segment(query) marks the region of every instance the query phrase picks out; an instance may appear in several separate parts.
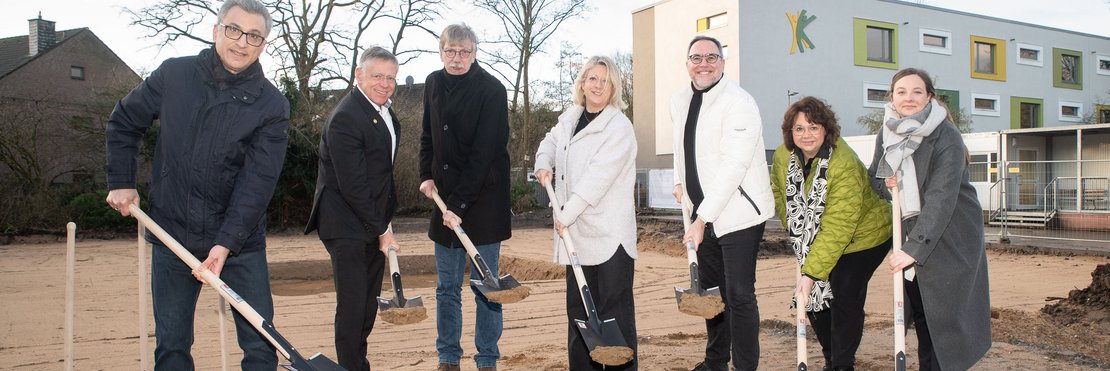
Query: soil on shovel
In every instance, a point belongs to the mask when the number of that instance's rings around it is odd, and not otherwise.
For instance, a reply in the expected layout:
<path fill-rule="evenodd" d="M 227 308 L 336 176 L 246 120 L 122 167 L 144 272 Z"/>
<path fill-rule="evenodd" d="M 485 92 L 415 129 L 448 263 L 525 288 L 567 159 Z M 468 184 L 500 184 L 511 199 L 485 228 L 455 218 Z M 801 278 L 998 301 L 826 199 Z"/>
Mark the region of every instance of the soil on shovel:
<path fill-rule="evenodd" d="M 702 296 L 692 293 L 687 292 L 682 294 L 678 306 L 680 311 L 684 313 L 708 319 L 713 318 L 724 311 L 724 303 L 720 297 L 713 295 Z"/>
<path fill-rule="evenodd" d="M 1110 264 L 1103 264 L 1096 267 L 1092 274 L 1092 283 L 1087 288 L 1070 291 L 1067 298 L 1054 298 L 1059 301 L 1054 304 L 1050 304 L 1042 308 L 1042 312 L 1048 315 L 1061 324 L 1086 323 L 1107 326 L 1110 322 Z"/>
<path fill-rule="evenodd" d="M 598 346 L 590 352 L 590 356 L 594 361 L 607 366 L 615 366 L 622 365 L 630 361 L 634 353 L 631 348 L 622 346 Z"/>
<path fill-rule="evenodd" d="M 530 292 L 529 288 L 525 286 L 519 286 L 512 289 L 503 290 L 485 293 L 486 298 L 491 301 L 501 304 L 515 303 L 520 301 L 529 296 Z"/>
<path fill-rule="evenodd" d="M 426 308 L 421 306 L 419 307 L 397 308 L 391 308 L 381 311 L 380 315 L 383 321 L 398 325 L 405 325 L 419 322 L 427 318 Z"/>

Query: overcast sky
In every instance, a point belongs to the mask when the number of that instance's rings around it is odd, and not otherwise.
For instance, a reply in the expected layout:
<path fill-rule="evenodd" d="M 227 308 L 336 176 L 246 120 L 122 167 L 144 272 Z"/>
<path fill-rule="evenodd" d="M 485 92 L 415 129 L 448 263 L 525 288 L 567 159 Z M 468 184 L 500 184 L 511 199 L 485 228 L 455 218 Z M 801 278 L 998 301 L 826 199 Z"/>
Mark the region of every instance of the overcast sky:
<path fill-rule="evenodd" d="M 194 54 L 201 48 L 200 44 L 183 41 L 160 51 L 153 47 L 153 40 L 138 37 L 144 30 L 129 25 L 130 20 L 121 8 L 139 9 L 154 3 L 154 0 L 48 0 L 44 1 L 8 1 L 0 15 L 0 38 L 27 34 L 27 20 L 37 17 L 40 11 L 44 19 L 55 21 L 58 30 L 88 27 L 136 71 L 144 75 L 168 57 Z M 923 0 L 913 0 L 919 3 L 1104 36 L 1110 36 L 1110 0 Z M 648 0 L 587 0 L 591 10 L 584 17 L 565 24 L 557 35 L 545 45 L 546 54 L 537 63 L 553 63 L 563 39 L 577 45 L 582 55 L 609 54 L 619 51 L 631 52 L 631 11 L 656 2 Z M 501 29 L 497 25 L 491 24 L 490 18 L 471 8 L 466 0 L 446 0 L 451 9 L 443 12 L 443 18 L 433 29 L 440 29 L 447 24 L 466 20 L 483 38 Z M 442 67 L 435 55 L 427 55 L 401 67 L 399 76 L 412 75 L 419 83 L 429 72 Z M 430 49 L 437 44 L 430 37 L 412 41 L 428 43 Z M 389 39 L 383 38 L 378 42 L 385 43 Z M 532 67 L 541 71 L 546 69 Z"/>

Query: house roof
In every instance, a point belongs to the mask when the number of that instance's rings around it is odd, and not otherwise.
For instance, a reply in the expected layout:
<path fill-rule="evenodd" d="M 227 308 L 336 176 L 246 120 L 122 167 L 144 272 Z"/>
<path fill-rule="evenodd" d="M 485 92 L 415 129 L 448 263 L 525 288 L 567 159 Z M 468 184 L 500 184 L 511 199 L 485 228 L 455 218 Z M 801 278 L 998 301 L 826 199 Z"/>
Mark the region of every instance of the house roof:
<path fill-rule="evenodd" d="M 35 55 L 29 55 L 28 42 L 28 35 L 23 35 L 4 38 L 0 39 L 0 79 L 31 61 L 39 56 L 43 55 L 79 33 L 88 30 L 88 28 L 77 28 L 75 29 L 65 30 L 56 32 L 56 43 L 47 49 Z"/>

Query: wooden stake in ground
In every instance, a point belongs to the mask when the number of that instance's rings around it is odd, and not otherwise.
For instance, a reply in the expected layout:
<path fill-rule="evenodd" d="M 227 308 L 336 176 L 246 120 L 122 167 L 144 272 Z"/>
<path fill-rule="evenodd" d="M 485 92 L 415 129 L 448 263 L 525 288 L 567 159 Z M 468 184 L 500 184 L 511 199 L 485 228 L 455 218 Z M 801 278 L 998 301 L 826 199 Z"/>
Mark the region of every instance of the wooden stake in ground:
<path fill-rule="evenodd" d="M 140 365 L 140 370 L 145 371 L 151 370 L 149 358 L 148 323 L 147 325 L 148 311 L 148 306 L 147 301 L 150 284 L 146 270 L 147 261 L 146 253 L 145 228 L 141 222 L 137 222 L 137 242 L 138 308 L 138 317 Z"/>
<path fill-rule="evenodd" d="M 899 270 L 892 274 L 894 308 L 894 358 L 896 371 L 904 371 L 906 367 L 905 340 L 906 328 L 904 310 L 904 270 Z M 902 232 L 902 224 L 900 206 L 900 194 L 898 187 L 890 188 L 892 199 L 893 239 L 893 253 L 901 252 L 903 239 Z"/>
<path fill-rule="evenodd" d="M 75 259 L 75 236 L 76 224 L 70 221 L 67 225 L 66 275 L 65 304 L 64 335 L 64 355 L 65 371 L 72 371 L 74 368 L 73 352 L 74 314 L 74 293 Z"/>

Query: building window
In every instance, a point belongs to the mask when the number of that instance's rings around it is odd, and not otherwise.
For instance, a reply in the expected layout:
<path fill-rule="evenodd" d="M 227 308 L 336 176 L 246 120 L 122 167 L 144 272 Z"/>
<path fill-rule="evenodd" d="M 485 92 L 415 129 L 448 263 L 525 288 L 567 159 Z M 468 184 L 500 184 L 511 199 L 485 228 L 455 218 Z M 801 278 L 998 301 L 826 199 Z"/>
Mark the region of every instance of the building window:
<path fill-rule="evenodd" d="M 937 100 L 944 104 L 949 112 L 958 112 L 960 109 L 959 93 L 957 90 L 935 89 L 936 95 Z"/>
<path fill-rule="evenodd" d="M 889 87 L 887 85 L 871 83 L 864 83 L 863 85 L 864 95 L 863 106 L 873 108 L 882 108 L 887 101 L 888 91 Z"/>
<path fill-rule="evenodd" d="M 1110 75 L 1110 56 L 1104 55 L 1096 55 L 1096 72 L 1101 75 Z"/>
<path fill-rule="evenodd" d="M 973 106 L 972 115 L 992 116 L 999 117 L 1000 113 L 999 105 L 1000 95 L 980 94 L 973 93 L 972 96 Z"/>
<path fill-rule="evenodd" d="M 1043 127 L 1043 99 L 1023 97 L 1010 97 L 1011 129 L 1026 128 L 1034 128 Z"/>
<path fill-rule="evenodd" d="M 1083 117 L 1082 103 L 1065 101 L 1059 101 L 1059 120 L 1063 122 L 1081 122 Z"/>
<path fill-rule="evenodd" d="M 721 45 L 721 58 L 726 59 L 728 59 L 728 53 L 729 49 L 728 45 Z"/>
<path fill-rule="evenodd" d="M 1043 48 L 1040 46 L 1022 43 L 1016 43 L 1017 48 L 1016 63 L 1025 65 L 1038 66 L 1043 66 Z"/>
<path fill-rule="evenodd" d="M 1110 123 L 1110 105 L 1104 105 L 1100 104 L 1096 106 L 1098 112 L 1096 117 L 1097 119 L 1097 123 Z"/>
<path fill-rule="evenodd" d="M 896 24 L 892 23 L 855 18 L 853 25 L 854 64 L 860 66 L 894 69 L 898 69 L 898 49 L 897 45 L 898 35 L 898 29 Z"/>
<path fill-rule="evenodd" d="M 84 67 L 78 66 L 70 66 L 70 75 L 71 79 L 78 80 L 85 80 L 85 72 Z"/>
<path fill-rule="evenodd" d="M 952 55 L 951 42 L 951 33 L 947 31 L 936 30 L 932 29 L 921 28 L 919 31 L 919 39 L 920 43 L 919 48 L 920 51 L 947 55 Z"/>
<path fill-rule="evenodd" d="M 699 32 L 711 29 L 722 27 L 726 25 L 728 20 L 727 13 L 722 13 L 710 17 L 702 18 L 697 20 L 697 31 Z"/>
<path fill-rule="evenodd" d="M 1082 90 L 1082 56 L 1081 52 L 1067 49 L 1053 48 L 1053 87 Z"/>
<path fill-rule="evenodd" d="M 988 153 L 984 154 L 974 154 L 970 155 L 970 162 L 968 166 L 971 182 L 988 182 L 992 183 L 996 182 L 998 178 L 997 163 L 997 153 Z"/>
<path fill-rule="evenodd" d="M 971 77 L 973 78 L 994 80 L 999 81 L 1005 81 L 1006 77 L 1005 48 L 1006 43 L 1002 40 L 977 36 L 971 36 Z"/>

